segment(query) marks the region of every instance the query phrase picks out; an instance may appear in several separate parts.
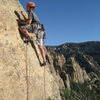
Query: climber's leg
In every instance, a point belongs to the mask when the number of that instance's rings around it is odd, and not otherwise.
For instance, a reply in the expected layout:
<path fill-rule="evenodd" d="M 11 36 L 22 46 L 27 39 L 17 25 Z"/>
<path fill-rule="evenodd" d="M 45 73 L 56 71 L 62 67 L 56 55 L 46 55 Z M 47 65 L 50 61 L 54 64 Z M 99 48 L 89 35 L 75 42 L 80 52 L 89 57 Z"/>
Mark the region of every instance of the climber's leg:
<path fill-rule="evenodd" d="M 19 27 L 19 29 L 27 38 L 31 38 L 31 37 L 26 29 L 25 29 L 21 27 Z"/>
<path fill-rule="evenodd" d="M 43 39 L 37 39 L 37 43 L 41 53 L 43 60 L 43 65 L 46 65 L 46 59 L 45 52 L 43 46 L 44 46 L 44 42 Z"/>
<path fill-rule="evenodd" d="M 43 46 L 38 45 L 39 48 L 43 59 L 43 63 L 46 63 L 45 50 L 44 52 Z"/>
<path fill-rule="evenodd" d="M 32 32 L 32 28 L 31 25 L 27 25 L 19 27 L 19 29 L 27 38 L 31 38 L 31 35 L 30 37 L 29 32 Z"/>

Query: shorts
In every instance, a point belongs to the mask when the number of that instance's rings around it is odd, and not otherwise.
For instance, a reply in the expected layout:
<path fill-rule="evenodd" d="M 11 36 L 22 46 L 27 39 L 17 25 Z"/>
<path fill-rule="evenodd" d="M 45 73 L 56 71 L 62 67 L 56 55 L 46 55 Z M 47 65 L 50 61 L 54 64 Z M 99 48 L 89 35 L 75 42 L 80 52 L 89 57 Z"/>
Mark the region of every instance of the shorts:
<path fill-rule="evenodd" d="M 26 29 L 29 33 L 33 33 L 35 31 L 37 24 L 38 23 L 33 23 L 35 24 L 21 26 L 21 28 L 22 28 Z"/>
<path fill-rule="evenodd" d="M 44 40 L 42 39 L 37 39 L 37 43 L 39 46 L 43 46 L 44 42 Z"/>
<path fill-rule="evenodd" d="M 33 30 L 32 25 L 25 25 L 20 27 L 26 30 L 31 33 L 33 32 Z"/>
<path fill-rule="evenodd" d="M 20 27 L 26 30 L 30 33 L 35 33 L 34 30 L 36 26 L 36 24 L 31 24 L 33 25 L 25 25 Z M 37 43 L 39 46 L 43 46 L 44 43 L 44 39 L 37 39 Z"/>

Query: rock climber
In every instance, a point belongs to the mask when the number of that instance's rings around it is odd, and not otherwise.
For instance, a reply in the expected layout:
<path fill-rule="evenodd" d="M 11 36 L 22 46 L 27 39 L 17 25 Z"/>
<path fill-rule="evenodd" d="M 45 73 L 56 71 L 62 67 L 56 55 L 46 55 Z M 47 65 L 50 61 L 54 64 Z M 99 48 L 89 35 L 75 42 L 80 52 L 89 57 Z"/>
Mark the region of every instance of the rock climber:
<path fill-rule="evenodd" d="M 36 28 L 37 23 L 39 26 L 40 24 L 39 20 L 34 12 L 35 7 L 35 3 L 31 2 L 30 1 L 27 5 L 28 19 L 23 12 L 22 10 L 21 13 L 23 16 L 25 20 L 24 22 L 19 19 L 17 20 L 20 24 L 24 24 L 23 25 L 19 27 L 19 30 L 25 35 L 27 39 L 32 39 L 32 35 L 31 37 L 29 33 L 33 33 L 35 28 Z M 42 38 L 37 38 L 37 43 L 41 53 L 43 60 L 43 64 L 41 65 L 46 65 L 46 60 L 44 48 L 43 49 L 44 43 L 44 39 Z"/>

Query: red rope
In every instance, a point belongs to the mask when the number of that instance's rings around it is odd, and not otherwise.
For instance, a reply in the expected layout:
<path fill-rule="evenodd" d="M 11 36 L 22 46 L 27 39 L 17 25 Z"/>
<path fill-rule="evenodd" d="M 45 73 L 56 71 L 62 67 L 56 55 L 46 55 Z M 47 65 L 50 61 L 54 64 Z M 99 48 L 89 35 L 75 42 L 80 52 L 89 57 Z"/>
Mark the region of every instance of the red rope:
<path fill-rule="evenodd" d="M 27 90 L 27 100 L 29 100 L 29 84 L 28 80 L 29 82 L 28 77 L 28 66 L 27 57 L 27 53 L 28 49 L 27 51 L 28 48 L 27 47 L 28 43 L 26 43 L 26 78 Z M 44 100 L 46 100 L 46 93 L 45 80 L 45 65 L 44 67 Z"/>
<path fill-rule="evenodd" d="M 26 78 L 27 90 L 27 100 L 29 100 L 29 88 L 28 85 L 29 87 L 28 76 L 28 68 L 27 55 L 27 50 L 28 48 L 27 47 L 28 43 L 26 43 Z"/>
<path fill-rule="evenodd" d="M 46 100 L 46 92 L 45 81 L 45 65 L 44 67 L 44 100 Z"/>

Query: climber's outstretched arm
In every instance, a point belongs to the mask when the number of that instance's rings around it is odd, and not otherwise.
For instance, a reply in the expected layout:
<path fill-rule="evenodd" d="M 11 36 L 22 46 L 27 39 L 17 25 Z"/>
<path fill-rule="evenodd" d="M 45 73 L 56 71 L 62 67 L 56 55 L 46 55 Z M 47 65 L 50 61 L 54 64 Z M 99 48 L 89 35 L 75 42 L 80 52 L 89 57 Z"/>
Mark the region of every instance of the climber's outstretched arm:
<path fill-rule="evenodd" d="M 28 19 L 25 15 L 23 11 L 21 11 L 21 13 L 25 20 L 29 20 Z"/>
<path fill-rule="evenodd" d="M 31 24 L 32 20 L 28 20 L 24 22 L 23 22 L 19 19 L 16 20 L 21 24 L 28 25 L 26 24 Z"/>

